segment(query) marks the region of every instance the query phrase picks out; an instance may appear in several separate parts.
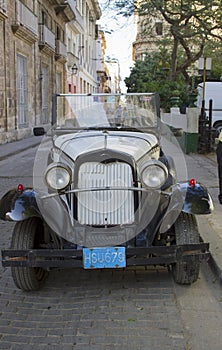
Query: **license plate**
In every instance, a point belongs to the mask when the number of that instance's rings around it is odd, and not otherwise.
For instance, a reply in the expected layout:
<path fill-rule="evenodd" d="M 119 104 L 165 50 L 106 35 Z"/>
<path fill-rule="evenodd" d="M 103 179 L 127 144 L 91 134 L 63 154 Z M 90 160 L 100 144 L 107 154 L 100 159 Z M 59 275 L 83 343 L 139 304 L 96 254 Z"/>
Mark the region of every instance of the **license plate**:
<path fill-rule="evenodd" d="M 103 247 L 101 248 L 83 248 L 83 265 L 85 269 L 111 268 L 121 268 L 126 267 L 126 260 L 125 247 Z"/>

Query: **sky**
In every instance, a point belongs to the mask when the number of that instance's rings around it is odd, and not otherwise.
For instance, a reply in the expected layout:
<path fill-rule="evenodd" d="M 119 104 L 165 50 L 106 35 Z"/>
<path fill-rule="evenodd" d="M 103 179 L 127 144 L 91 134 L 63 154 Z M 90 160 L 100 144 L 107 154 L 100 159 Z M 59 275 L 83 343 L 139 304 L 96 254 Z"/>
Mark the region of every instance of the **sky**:
<path fill-rule="evenodd" d="M 124 78 L 130 76 L 130 69 L 133 65 L 132 56 L 132 44 L 135 39 L 134 17 L 126 19 L 120 16 L 116 16 L 115 12 L 108 9 L 102 12 L 103 14 L 101 18 L 98 22 L 101 26 L 101 28 L 105 31 L 106 45 L 107 43 L 106 53 L 106 57 L 115 58 L 119 60 L 120 66 L 120 73 L 122 81 L 122 89 L 124 89 L 124 83 L 123 85 Z M 100 7 L 103 9 L 103 6 L 106 0 L 99 0 Z"/>

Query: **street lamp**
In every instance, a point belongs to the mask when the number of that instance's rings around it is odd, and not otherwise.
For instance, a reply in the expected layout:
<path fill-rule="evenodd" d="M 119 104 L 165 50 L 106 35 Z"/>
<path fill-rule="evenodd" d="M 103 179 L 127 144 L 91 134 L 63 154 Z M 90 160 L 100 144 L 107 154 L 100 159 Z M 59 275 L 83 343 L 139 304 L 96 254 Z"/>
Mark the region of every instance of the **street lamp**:
<path fill-rule="evenodd" d="M 77 65 L 75 64 L 77 63 L 74 63 L 71 69 L 72 69 L 72 73 L 73 75 L 77 75 L 78 69 Z"/>

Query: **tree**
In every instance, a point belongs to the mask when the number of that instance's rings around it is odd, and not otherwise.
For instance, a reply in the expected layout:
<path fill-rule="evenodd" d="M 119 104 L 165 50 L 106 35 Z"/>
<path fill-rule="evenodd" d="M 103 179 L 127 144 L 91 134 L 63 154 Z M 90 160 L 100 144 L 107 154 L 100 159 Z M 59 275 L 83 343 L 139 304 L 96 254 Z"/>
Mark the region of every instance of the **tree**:
<path fill-rule="evenodd" d="M 168 41 L 168 46 L 170 50 L 171 62 L 170 79 L 174 81 L 182 73 L 188 83 L 189 77 L 188 70 L 200 57 L 204 55 L 204 51 L 207 44 L 210 40 L 212 46 L 216 48 L 221 45 L 222 35 L 221 20 L 222 22 L 222 11 L 221 0 L 178 0 L 174 1 L 166 0 L 140 0 L 136 1 L 132 0 L 127 1 L 115 0 L 107 0 L 108 5 L 115 7 L 119 14 L 126 16 L 130 16 L 136 12 L 146 25 L 143 34 L 147 36 L 152 35 L 152 26 L 156 19 L 161 20 L 166 24 L 167 31 L 163 39 Z M 159 42 L 160 46 L 163 43 Z"/>
<path fill-rule="evenodd" d="M 134 66 L 131 70 L 130 76 L 124 80 L 128 90 L 128 92 L 158 92 L 160 96 L 161 107 L 168 111 L 171 106 L 170 98 L 174 96 L 175 94 L 180 97 L 180 104 L 188 105 L 189 99 L 186 82 L 182 74 L 178 75 L 176 81 L 172 81 L 168 79 L 169 70 L 170 64 L 170 56 L 167 50 L 160 48 L 159 52 L 155 52 L 147 54 L 144 61 L 136 61 Z"/>

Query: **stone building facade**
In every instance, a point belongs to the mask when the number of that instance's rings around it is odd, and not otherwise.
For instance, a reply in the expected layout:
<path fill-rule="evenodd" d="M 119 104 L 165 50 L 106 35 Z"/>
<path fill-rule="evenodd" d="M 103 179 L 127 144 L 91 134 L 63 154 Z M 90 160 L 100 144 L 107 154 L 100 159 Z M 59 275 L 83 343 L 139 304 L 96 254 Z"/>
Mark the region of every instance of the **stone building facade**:
<path fill-rule="evenodd" d="M 145 15 L 140 15 L 137 13 L 135 14 L 136 34 L 136 38 L 133 44 L 133 52 L 132 56 L 134 61 L 143 61 L 145 58 L 147 53 L 150 53 L 158 50 L 160 41 L 162 40 L 168 31 L 168 27 L 166 23 L 161 18 L 155 17 L 152 21 L 148 21 Z"/>
<path fill-rule="evenodd" d="M 102 52 L 102 41 L 98 47 L 99 29 L 96 23 L 99 19 L 101 15 L 101 11 L 97 0 L 76 0 L 76 15 L 75 20 L 68 23 L 66 27 L 67 31 L 67 85 L 66 90 L 70 93 L 93 93 L 97 92 L 97 81 L 98 69 L 97 62 L 99 62 Z M 75 67 L 75 74 L 73 68 L 73 67 Z"/>
<path fill-rule="evenodd" d="M 74 30 L 79 27 L 78 38 L 84 39 L 85 43 L 78 46 L 85 46 L 86 40 L 85 31 L 86 25 L 85 18 L 86 12 L 88 8 L 88 21 L 96 22 L 100 15 L 98 1 L 88 0 L 79 1 L 73 0 L 0 0 L 0 144 L 20 139 L 31 134 L 34 126 L 39 125 L 50 126 L 52 102 L 52 93 L 76 92 L 78 91 L 69 91 L 70 86 L 67 82 L 67 77 L 70 71 L 68 60 L 69 52 L 67 48 L 67 23 L 74 23 Z M 90 70 L 83 58 L 82 63 L 85 75 L 78 76 L 83 86 L 91 83 L 91 90 L 96 89 L 97 76 L 95 71 Z M 77 50 L 75 53 L 76 57 L 81 52 Z M 89 46 L 84 50 L 94 49 Z M 88 75 L 88 83 L 84 77 Z"/>

